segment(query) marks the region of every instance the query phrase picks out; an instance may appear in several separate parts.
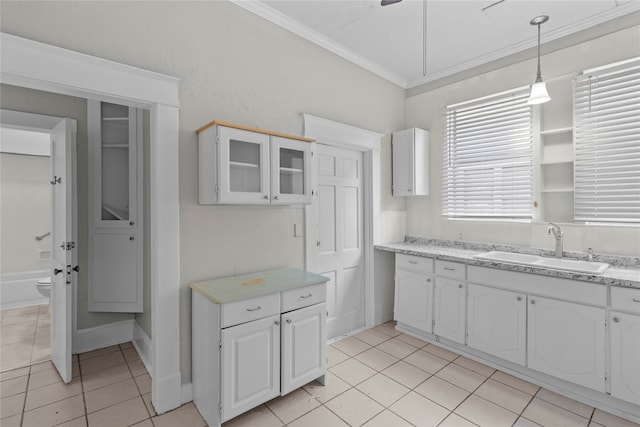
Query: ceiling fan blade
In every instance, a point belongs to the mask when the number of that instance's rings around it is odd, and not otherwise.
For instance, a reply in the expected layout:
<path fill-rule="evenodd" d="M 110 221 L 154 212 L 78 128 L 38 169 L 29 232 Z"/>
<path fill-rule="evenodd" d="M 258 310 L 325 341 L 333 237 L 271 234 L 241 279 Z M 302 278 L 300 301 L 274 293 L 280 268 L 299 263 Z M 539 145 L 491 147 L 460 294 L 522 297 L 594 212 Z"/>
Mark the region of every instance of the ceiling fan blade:
<path fill-rule="evenodd" d="M 381 0 L 381 6 L 385 6 L 400 2 L 401 0 Z"/>

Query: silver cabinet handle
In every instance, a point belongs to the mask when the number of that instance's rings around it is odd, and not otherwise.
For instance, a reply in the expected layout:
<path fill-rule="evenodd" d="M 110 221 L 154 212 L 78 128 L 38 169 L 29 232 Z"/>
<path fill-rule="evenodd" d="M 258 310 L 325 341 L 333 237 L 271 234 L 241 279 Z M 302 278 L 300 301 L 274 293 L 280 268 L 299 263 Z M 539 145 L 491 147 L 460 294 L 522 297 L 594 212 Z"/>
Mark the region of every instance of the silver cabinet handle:
<path fill-rule="evenodd" d="M 286 321 L 289 325 L 292 321 L 291 319 L 286 319 Z"/>
<path fill-rule="evenodd" d="M 620 321 L 620 318 L 618 317 L 613 317 L 613 321 L 617 323 L 621 322 Z"/>
<path fill-rule="evenodd" d="M 251 311 L 256 311 L 261 309 L 261 306 L 258 306 L 254 308 L 246 308 L 246 311 L 253 312 Z"/>
<path fill-rule="evenodd" d="M 444 266 L 444 270 L 449 271 L 455 271 L 455 268 L 445 267 Z"/>
<path fill-rule="evenodd" d="M 311 297 L 312 295 L 312 293 L 308 293 L 310 294 L 303 296 L 301 296 L 299 297 L 305 299 Z"/>
<path fill-rule="evenodd" d="M 634 298 L 633 297 L 632 301 L 638 303 L 640 303 L 640 299 Z"/>
<path fill-rule="evenodd" d="M 418 262 L 416 261 L 409 260 L 411 261 L 407 261 L 411 264 L 418 264 Z"/>

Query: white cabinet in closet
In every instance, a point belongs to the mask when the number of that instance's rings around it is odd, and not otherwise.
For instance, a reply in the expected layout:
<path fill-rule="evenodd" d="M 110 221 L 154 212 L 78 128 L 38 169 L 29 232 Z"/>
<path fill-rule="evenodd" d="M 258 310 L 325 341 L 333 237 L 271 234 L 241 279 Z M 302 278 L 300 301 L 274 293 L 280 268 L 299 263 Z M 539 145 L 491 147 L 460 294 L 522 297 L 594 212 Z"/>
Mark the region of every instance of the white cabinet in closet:
<path fill-rule="evenodd" d="M 89 159 L 89 266 L 88 309 L 93 312 L 143 312 L 142 273 L 143 248 L 142 229 L 142 111 L 127 106 L 90 100 L 87 106 L 88 111 Z"/>

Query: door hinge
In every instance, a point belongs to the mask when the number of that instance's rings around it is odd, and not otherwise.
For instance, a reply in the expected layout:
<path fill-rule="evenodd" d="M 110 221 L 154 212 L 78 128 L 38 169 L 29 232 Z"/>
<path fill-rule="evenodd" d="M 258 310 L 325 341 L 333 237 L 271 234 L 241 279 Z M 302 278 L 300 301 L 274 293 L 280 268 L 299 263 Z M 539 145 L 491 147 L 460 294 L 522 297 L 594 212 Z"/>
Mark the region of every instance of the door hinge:
<path fill-rule="evenodd" d="M 223 350 L 222 349 L 222 343 L 220 340 L 219 345 L 219 351 Z"/>
<path fill-rule="evenodd" d="M 60 246 L 62 249 L 68 251 L 75 248 L 76 247 L 76 243 L 74 242 L 62 242 L 62 244 Z"/>
<path fill-rule="evenodd" d="M 219 136 L 216 136 L 216 144 L 219 144 L 220 141 Z"/>
<path fill-rule="evenodd" d="M 316 246 L 319 247 L 321 243 L 319 240 L 316 242 Z"/>
<path fill-rule="evenodd" d="M 223 406 L 222 407 L 222 402 L 220 402 L 219 407 L 218 409 L 220 414 L 222 414 L 222 410 Z"/>

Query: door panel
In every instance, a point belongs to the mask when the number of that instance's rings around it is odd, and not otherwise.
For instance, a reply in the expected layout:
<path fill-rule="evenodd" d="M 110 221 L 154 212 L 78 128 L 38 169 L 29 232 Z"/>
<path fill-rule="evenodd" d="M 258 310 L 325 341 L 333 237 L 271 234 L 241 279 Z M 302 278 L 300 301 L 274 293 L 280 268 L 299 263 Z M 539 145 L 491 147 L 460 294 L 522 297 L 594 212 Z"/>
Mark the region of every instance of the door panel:
<path fill-rule="evenodd" d="M 317 250 L 315 256 L 316 266 L 315 271 L 332 278 L 327 287 L 327 304 L 329 313 L 327 336 L 333 338 L 365 325 L 364 306 L 364 281 L 363 222 L 362 168 L 363 156 L 361 152 L 317 144 L 317 180 L 318 196 L 314 201 L 314 208 L 316 214 Z"/>

